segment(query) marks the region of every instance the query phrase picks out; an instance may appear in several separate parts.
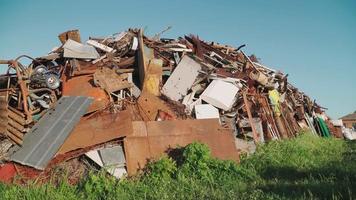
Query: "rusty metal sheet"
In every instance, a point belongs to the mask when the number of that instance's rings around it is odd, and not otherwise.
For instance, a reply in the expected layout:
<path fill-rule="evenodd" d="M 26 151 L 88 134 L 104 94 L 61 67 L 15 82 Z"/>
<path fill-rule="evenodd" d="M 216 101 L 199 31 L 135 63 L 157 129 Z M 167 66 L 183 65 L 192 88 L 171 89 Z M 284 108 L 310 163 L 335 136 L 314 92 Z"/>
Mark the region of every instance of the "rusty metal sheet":
<path fill-rule="evenodd" d="M 106 92 L 100 88 L 94 86 L 93 76 L 91 75 L 81 75 L 83 76 L 79 76 L 73 77 L 66 81 L 63 81 L 63 96 L 84 96 L 91 97 L 95 100 L 93 102 L 87 111 L 87 113 L 88 113 L 105 108 L 110 102 L 110 99 Z"/>
<path fill-rule="evenodd" d="M 156 121 L 154 126 L 151 125 L 152 129 L 147 127 L 147 136 L 130 136 L 125 138 L 124 141 L 125 152 L 127 163 L 127 167 L 129 175 L 132 175 L 145 166 L 148 160 L 158 158 L 169 150 L 178 146 L 185 146 L 195 141 L 207 144 L 210 148 L 213 156 L 222 159 L 233 160 L 237 162 L 239 161 L 239 155 L 235 145 L 234 137 L 230 129 L 225 129 L 218 124 L 218 120 L 212 119 L 205 120 L 181 120 L 171 121 L 170 127 L 170 131 L 167 132 L 168 125 L 165 123 L 168 121 Z M 190 126 L 186 127 L 188 123 L 185 121 L 189 121 Z M 183 130 L 182 134 L 179 133 L 182 128 Z M 216 124 L 207 126 L 210 123 Z M 138 125 L 142 127 L 142 123 Z M 198 130 L 199 133 L 194 132 Z"/>
<path fill-rule="evenodd" d="M 185 120 L 159 121 L 146 121 L 148 122 L 140 121 L 132 121 L 132 127 L 133 131 L 132 136 L 140 136 L 144 137 L 146 136 L 169 135 L 173 135 L 198 134 L 204 134 L 211 131 L 221 131 L 226 129 L 220 126 L 219 120 L 215 119 L 203 119 L 199 120 L 191 119 Z"/>
<path fill-rule="evenodd" d="M 131 115 L 130 111 L 126 110 L 115 114 L 108 113 L 104 113 L 93 116 L 89 118 L 82 118 L 79 122 L 61 147 L 57 154 L 63 154 L 74 150 L 96 145 L 103 143 L 122 137 L 132 134 L 132 126 Z"/>
<path fill-rule="evenodd" d="M 139 109 L 141 113 L 141 115 L 145 121 L 152 121 L 156 120 L 157 115 L 159 111 L 159 110 L 167 113 L 174 118 L 177 118 L 176 115 L 172 109 L 165 104 L 164 101 L 150 93 L 146 92 L 142 92 L 142 93 L 137 103 L 138 103 Z"/>
<path fill-rule="evenodd" d="M 147 127 L 146 122 L 142 121 L 133 121 L 132 124 L 133 131 L 132 132 L 132 136 L 140 136 L 144 137 L 147 136 Z"/>

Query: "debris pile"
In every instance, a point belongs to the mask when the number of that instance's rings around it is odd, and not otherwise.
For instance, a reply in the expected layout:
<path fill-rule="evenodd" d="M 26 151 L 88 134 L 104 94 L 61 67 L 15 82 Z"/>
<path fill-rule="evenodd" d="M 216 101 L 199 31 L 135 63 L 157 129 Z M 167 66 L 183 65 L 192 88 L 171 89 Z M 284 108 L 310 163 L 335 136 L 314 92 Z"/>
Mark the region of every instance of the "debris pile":
<path fill-rule="evenodd" d="M 142 28 L 129 30 L 105 37 L 91 37 L 83 44 L 78 30 L 68 31 L 58 35 L 62 45 L 44 56 L 35 59 L 25 55 L 12 60 L 2 60 L 0 64 L 8 64 L 8 72 L 0 77 L 4 85 L 0 90 L 0 107 L 1 157 L 4 164 L 0 172 L 1 180 L 10 180 L 16 174 L 24 178 L 47 177 L 54 167 L 77 158 L 83 158 L 76 161 L 100 168 L 104 167 L 110 174 L 118 178 L 125 174 L 132 175 L 141 170 L 149 160 L 160 156 L 178 146 L 184 146 L 194 141 L 199 141 L 208 145 L 215 157 L 239 161 L 239 152 L 245 151 L 252 152 L 256 144 L 296 136 L 302 129 L 309 128 L 315 134 L 328 137 L 332 134 L 341 136 L 337 133 L 330 133 L 331 125 L 322 107 L 287 81 L 288 75 L 267 67 L 260 63 L 254 55 L 248 56 L 242 51 L 243 45 L 237 48 L 212 42 L 207 42 L 194 35 L 189 35 L 176 39 L 160 38 L 160 33 L 153 37 L 144 36 Z M 30 65 L 20 64 L 22 59 L 30 59 Z"/>

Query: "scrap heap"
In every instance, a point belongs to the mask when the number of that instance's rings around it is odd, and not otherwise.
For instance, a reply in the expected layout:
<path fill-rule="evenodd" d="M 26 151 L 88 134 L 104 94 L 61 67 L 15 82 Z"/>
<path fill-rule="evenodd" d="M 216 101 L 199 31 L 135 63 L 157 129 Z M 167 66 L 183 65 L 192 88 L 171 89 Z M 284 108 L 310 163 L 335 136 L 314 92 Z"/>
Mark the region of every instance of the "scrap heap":
<path fill-rule="evenodd" d="M 323 136 L 330 136 L 329 123 L 323 109 L 287 81 L 287 75 L 260 64 L 254 55 L 248 56 L 241 50 L 244 45 L 237 48 L 212 42 L 206 42 L 193 35 L 172 39 L 160 38 L 160 33 L 151 38 L 143 35 L 142 29 L 129 29 L 129 30 L 102 38 L 98 37 L 91 37 L 83 44 L 78 30 L 68 31 L 58 35 L 62 45 L 45 56 L 37 58 L 21 56 L 14 60 L 3 60 L 0 64 L 8 64 L 8 72 L 1 76 L 4 86 L 0 91 L 0 131 L 2 135 L 2 158 L 5 163 L 0 171 L 0 178 L 5 173 L 8 180 L 16 174 L 30 178 L 47 175 L 52 168 L 73 158 L 86 157 L 94 164 L 100 167 L 106 167 L 109 173 L 119 178 L 124 174 L 133 175 L 143 168 L 149 159 L 156 158 L 180 145 L 184 146 L 194 141 L 203 142 L 210 147 L 214 156 L 222 159 L 239 160 L 239 151 L 252 151 L 256 144 L 296 136 L 303 128 L 309 128 L 314 133 Z M 21 64 L 20 59 L 30 59 L 30 65 Z"/>

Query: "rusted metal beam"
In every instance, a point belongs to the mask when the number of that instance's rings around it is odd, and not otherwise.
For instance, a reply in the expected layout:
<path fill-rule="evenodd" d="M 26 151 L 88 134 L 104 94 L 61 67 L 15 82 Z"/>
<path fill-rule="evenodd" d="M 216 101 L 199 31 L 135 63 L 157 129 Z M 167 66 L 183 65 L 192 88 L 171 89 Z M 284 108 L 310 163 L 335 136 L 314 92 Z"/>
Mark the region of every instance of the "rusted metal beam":
<path fill-rule="evenodd" d="M 250 104 L 247 98 L 247 96 L 246 92 L 243 92 L 243 98 L 247 113 L 249 120 L 250 125 L 252 129 L 253 137 L 255 143 L 257 144 L 259 140 L 258 139 L 258 135 L 255 127 L 253 121 L 251 112 L 250 108 Z"/>
<path fill-rule="evenodd" d="M 30 111 L 28 107 L 27 98 L 29 94 L 27 86 L 24 80 L 23 79 L 22 74 L 21 74 L 19 69 L 18 62 L 16 61 L 12 61 L 11 64 L 15 69 L 16 71 L 18 82 L 22 95 L 22 102 L 24 111 L 26 115 L 27 119 L 32 118 L 31 112 Z"/>

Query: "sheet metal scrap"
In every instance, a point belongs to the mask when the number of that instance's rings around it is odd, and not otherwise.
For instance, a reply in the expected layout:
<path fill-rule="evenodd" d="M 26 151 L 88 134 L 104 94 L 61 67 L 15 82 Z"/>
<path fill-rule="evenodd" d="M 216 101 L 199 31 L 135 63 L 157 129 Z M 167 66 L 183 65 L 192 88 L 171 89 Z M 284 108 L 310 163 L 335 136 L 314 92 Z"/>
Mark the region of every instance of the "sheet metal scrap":
<path fill-rule="evenodd" d="M 68 136 L 70 132 L 92 102 L 91 98 L 85 97 L 62 97 L 56 104 L 54 108 L 49 110 L 44 116 L 30 131 L 25 137 L 23 146 L 11 156 L 11 160 L 22 164 L 31 166 L 37 169 L 44 169 L 47 164 L 53 157 Z"/>
<path fill-rule="evenodd" d="M 127 167 L 129 175 L 132 175 L 145 166 L 148 160 L 157 158 L 171 149 L 177 148 L 177 146 L 185 146 L 195 141 L 198 141 L 207 144 L 211 149 L 213 157 L 214 156 L 221 159 L 227 159 L 237 161 L 239 160 L 238 150 L 235 147 L 234 138 L 230 130 L 225 129 L 221 127 L 217 119 L 205 119 L 203 120 L 183 120 L 165 121 L 138 122 L 134 123 L 134 130 L 138 131 L 132 136 L 126 137 L 124 141 L 125 152 L 127 163 Z"/>
<path fill-rule="evenodd" d="M 81 75 L 62 82 L 62 95 L 67 96 L 85 96 L 93 98 L 93 103 L 92 103 L 87 111 L 89 113 L 106 108 L 110 103 L 110 99 L 107 93 L 103 90 L 93 85 L 93 76 L 91 75 Z"/>
<path fill-rule="evenodd" d="M 131 114 L 129 110 L 125 110 L 118 113 L 113 114 L 109 113 L 98 113 L 98 114 L 82 118 L 76 126 L 60 148 L 57 154 L 64 154 L 77 149 L 82 149 L 104 143 L 127 136 L 132 134 Z"/>

